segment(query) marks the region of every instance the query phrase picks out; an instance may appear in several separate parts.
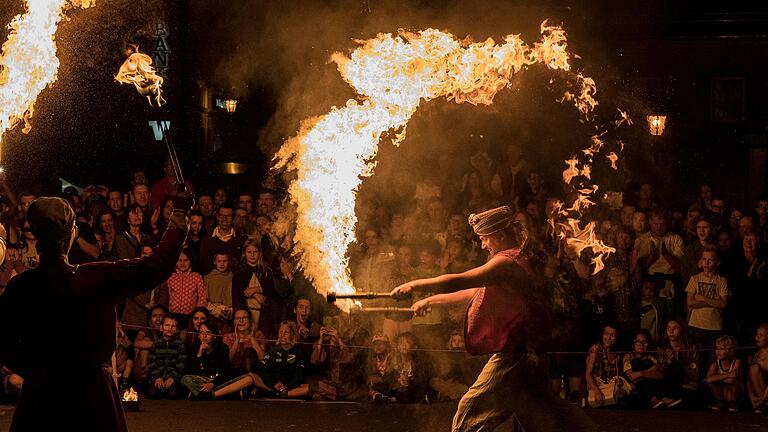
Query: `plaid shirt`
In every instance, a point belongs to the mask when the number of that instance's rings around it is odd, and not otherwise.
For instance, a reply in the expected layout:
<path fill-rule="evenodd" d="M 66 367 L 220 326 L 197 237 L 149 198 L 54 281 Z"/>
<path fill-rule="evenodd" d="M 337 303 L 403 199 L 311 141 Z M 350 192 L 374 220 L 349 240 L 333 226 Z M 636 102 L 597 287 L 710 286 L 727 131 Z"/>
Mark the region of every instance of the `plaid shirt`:
<path fill-rule="evenodd" d="M 173 313 L 190 314 L 195 307 L 200 306 L 207 307 L 207 293 L 201 274 L 191 271 L 183 272 L 175 271 L 168 280 L 169 300 L 169 311 Z"/>

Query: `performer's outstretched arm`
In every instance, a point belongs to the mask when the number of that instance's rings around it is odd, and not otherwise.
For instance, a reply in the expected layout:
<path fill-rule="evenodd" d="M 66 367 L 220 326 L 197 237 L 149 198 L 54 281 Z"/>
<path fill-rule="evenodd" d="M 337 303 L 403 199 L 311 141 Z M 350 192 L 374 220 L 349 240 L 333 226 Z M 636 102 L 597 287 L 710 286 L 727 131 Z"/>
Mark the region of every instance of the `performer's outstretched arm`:
<path fill-rule="evenodd" d="M 509 262 L 508 258 L 496 256 L 483 265 L 459 274 L 446 274 L 431 278 L 419 279 L 404 283 L 391 291 L 391 296 L 395 298 L 402 298 L 407 296 L 413 291 L 426 291 L 448 293 L 462 290 L 470 288 L 476 288 L 485 286 L 493 281 L 498 280 L 503 276 L 504 268 L 504 264 Z"/>
<path fill-rule="evenodd" d="M 479 288 L 470 288 L 451 293 L 439 294 L 425 298 L 414 303 L 411 307 L 415 315 L 425 315 L 433 306 L 444 307 L 451 306 L 468 302 L 472 299 Z"/>

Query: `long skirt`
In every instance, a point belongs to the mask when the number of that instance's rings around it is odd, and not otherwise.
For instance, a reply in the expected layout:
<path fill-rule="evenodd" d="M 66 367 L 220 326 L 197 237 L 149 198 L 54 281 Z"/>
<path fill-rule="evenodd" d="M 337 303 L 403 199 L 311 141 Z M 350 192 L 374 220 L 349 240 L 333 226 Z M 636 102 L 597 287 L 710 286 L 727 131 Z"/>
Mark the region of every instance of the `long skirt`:
<path fill-rule="evenodd" d="M 551 388 L 547 373 L 547 364 L 535 354 L 530 353 L 524 354 L 497 353 L 490 358 L 477 379 L 460 401 L 453 422 L 452 432 L 491 431 L 514 415 L 527 432 L 542 431 L 551 432 L 572 431 L 594 431 L 598 428 L 579 407 L 556 396 Z"/>

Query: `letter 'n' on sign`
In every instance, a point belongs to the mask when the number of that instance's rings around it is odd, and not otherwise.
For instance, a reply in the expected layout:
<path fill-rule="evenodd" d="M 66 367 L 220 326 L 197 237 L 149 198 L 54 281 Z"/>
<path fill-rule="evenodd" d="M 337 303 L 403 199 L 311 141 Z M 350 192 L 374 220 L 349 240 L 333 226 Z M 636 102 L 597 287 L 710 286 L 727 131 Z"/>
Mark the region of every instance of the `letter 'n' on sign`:
<path fill-rule="evenodd" d="M 170 131 L 170 121 L 160 121 L 162 122 L 154 121 L 148 121 L 149 126 L 151 127 L 153 132 L 155 141 L 162 141 L 164 137 L 164 131 Z"/>

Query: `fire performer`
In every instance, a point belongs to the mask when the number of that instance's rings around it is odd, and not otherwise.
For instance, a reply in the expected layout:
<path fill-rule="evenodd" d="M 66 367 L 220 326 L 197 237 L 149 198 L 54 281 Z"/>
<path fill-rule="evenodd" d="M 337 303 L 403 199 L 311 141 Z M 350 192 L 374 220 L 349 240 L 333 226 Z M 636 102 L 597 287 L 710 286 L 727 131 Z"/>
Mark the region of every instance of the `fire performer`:
<path fill-rule="evenodd" d="M 454 305 L 469 302 L 465 324 L 465 343 L 467 351 L 474 355 L 493 354 L 475 382 L 461 399 L 453 421 L 452 432 L 492 430 L 514 414 L 527 431 L 596 431 L 596 426 L 577 406 L 557 397 L 551 389 L 545 360 L 541 355 L 543 341 L 550 333 L 547 317 L 546 296 L 537 289 L 530 266 L 521 252 L 526 247 L 526 235 L 509 208 L 505 206 L 469 216 L 469 223 L 482 242 L 482 247 L 490 252 L 490 259 L 483 265 L 460 274 L 447 274 L 431 278 L 414 280 L 396 287 L 390 294 L 395 298 L 404 298 L 414 291 L 443 292 L 415 302 L 410 309 L 417 315 L 426 313 L 431 307 Z"/>
<path fill-rule="evenodd" d="M 178 198 L 169 224 L 159 244 L 148 257 L 110 262 L 99 262 L 73 266 L 67 262 L 67 254 L 77 234 L 74 212 L 67 202 L 59 198 L 41 197 L 32 203 L 26 216 L 31 230 L 38 239 L 39 265 L 12 280 L 0 299 L 0 361 L 25 378 L 10 430 L 15 431 L 63 429 L 101 431 L 126 431 L 127 427 L 119 395 L 113 379 L 101 366 L 115 349 L 115 306 L 130 297 L 152 289 L 169 277 L 181 251 L 188 230 L 187 215 L 192 203 L 191 194 Z M 50 332 L 47 317 L 60 316 L 65 313 L 69 320 L 51 337 L 41 341 L 38 335 Z M 87 343 L 73 345 L 73 337 Z M 31 307 L 36 311 L 33 317 L 27 315 Z"/>

